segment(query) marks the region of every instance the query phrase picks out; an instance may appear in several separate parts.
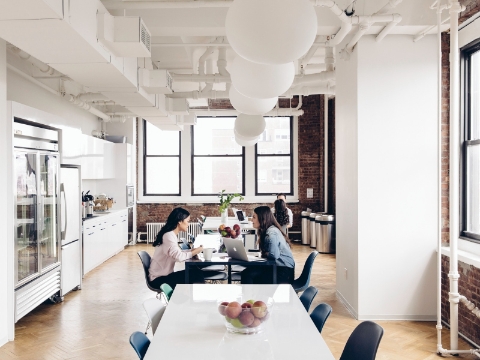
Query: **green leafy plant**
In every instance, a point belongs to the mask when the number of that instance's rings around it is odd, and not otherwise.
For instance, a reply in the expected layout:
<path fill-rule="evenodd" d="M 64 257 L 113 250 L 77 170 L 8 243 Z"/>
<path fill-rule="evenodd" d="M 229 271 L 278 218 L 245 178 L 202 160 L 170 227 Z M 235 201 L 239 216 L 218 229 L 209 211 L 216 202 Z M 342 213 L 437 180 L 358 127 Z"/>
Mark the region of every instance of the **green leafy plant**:
<path fill-rule="evenodd" d="M 219 212 L 222 213 L 228 208 L 232 200 L 238 197 L 240 201 L 244 200 L 244 198 L 241 194 L 237 193 L 231 194 L 225 194 L 225 190 L 223 190 L 219 193 L 218 197 L 220 198 Z"/>

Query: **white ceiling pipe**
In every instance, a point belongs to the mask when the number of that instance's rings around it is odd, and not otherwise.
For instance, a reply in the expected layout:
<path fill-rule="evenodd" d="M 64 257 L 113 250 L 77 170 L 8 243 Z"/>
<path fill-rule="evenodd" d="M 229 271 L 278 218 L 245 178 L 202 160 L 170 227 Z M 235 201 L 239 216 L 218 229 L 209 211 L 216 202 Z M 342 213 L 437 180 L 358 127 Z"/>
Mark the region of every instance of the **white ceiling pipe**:
<path fill-rule="evenodd" d="M 13 53 L 20 57 L 23 60 L 28 62 L 32 65 L 39 69 L 42 72 L 49 75 L 55 75 L 55 74 L 63 76 L 64 75 L 57 72 L 57 71 L 48 65 L 33 57 L 31 55 L 16 47 L 13 46 L 9 48 Z"/>
<path fill-rule="evenodd" d="M 316 64 L 308 64 L 304 67 L 305 71 L 325 71 L 326 69 L 326 64 L 324 63 L 320 63 Z"/>
<path fill-rule="evenodd" d="M 347 53 L 352 53 L 353 49 L 360 39 L 368 30 L 372 24 L 373 23 L 367 22 L 369 23 L 363 23 L 359 25 L 359 29 L 358 30 L 347 45 L 345 49 Z"/>
<path fill-rule="evenodd" d="M 216 44 L 213 46 L 208 46 L 206 50 L 203 55 L 199 58 L 198 73 L 198 74 L 203 75 L 205 74 L 205 63 L 208 57 L 214 53 L 217 48 Z M 223 37 L 218 37 L 210 44 L 214 44 L 223 42 Z"/>
<path fill-rule="evenodd" d="M 107 120 L 103 120 L 104 122 L 113 123 L 125 123 L 128 117 L 136 117 L 133 115 L 129 116 L 121 115 L 113 115 Z"/>
<path fill-rule="evenodd" d="M 317 36 L 314 43 L 309 50 L 300 60 L 300 65 L 304 68 L 308 63 L 314 55 L 317 50 L 320 46 L 320 41 L 326 38 L 323 36 Z M 325 41 L 322 42 L 325 43 Z"/>
<path fill-rule="evenodd" d="M 390 32 L 392 28 L 396 26 L 402 19 L 401 15 L 397 14 L 393 14 L 394 18 L 394 20 L 385 26 L 376 37 L 376 41 L 379 42 Z"/>
<path fill-rule="evenodd" d="M 334 68 L 335 60 L 333 47 L 329 46 L 328 46 L 326 47 L 325 48 L 325 58 L 326 72 L 334 72 Z"/>
<path fill-rule="evenodd" d="M 198 116 L 208 116 L 217 117 L 232 116 L 236 116 L 240 114 L 237 110 L 232 109 L 224 110 L 197 109 L 191 109 L 191 112 L 195 113 Z M 288 108 L 281 108 L 277 109 L 274 109 L 261 116 L 301 116 L 305 113 L 303 110 L 299 110 Z"/>
<path fill-rule="evenodd" d="M 220 75 L 225 76 L 230 76 L 229 72 L 226 70 L 227 62 L 226 57 L 226 53 L 227 49 L 225 48 L 219 48 L 219 51 L 217 63 L 217 67 Z"/>
<path fill-rule="evenodd" d="M 179 82 L 200 82 L 223 83 L 230 83 L 231 81 L 230 76 L 221 75 L 221 74 L 202 75 L 198 74 L 180 74 L 170 73 L 174 81 Z"/>
<path fill-rule="evenodd" d="M 11 65 L 7 64 L 8 69 L 29 81 L 57 96 L 65 98 L 74 104 L 78 106 L 103 119 L 108 119 L 109 116 L 102 112 L 88 105 L 85 107 L 86 103 L 80 102 L 77 104 L 71 100 L 76 98 L 72 95 L 63 94 L 51 88 L 43 83 L 28 75 Z"/>
<path fill-rule="evenodd" d="M 206 89 L 205 91 L 200 91 L 182 92 L 178 92 L 166 95 L 166 97 L 171 98 L 179 98 L 202 99 L 228 99 L 229 97 L 228 91 L 220 91 L 210 90 Z"/>
<path fill-rule="evenodd" d="M 378 15 L 390 13 L 394 10 L 396 6 L 400 4 L 403 0 L 391 0 L 379 10 L 375 13 L 378 14 Z"/>
<path fill-rule="evenodd" d="M 76 98 L 82 101 L 87 102 L 103 101 L 107 101 L 109 100 L 105 95 L 97 93 L 84 93 L 76 96 Z"/>
<path fill-rule="evenodd" d="M 100 118 L 106 121 L 110 121 L 110 116 L 93 107 L 86 103 L 78 99 L 74 96 L 69 94 L 63 94 L 62 97 L 66 99 L 70 102 L 79 107 L 86 110 Z"/>
<path fill-rule="evenodd" d="M 434 25 L 430 26 L 426 29 L 421 32 L 414 37 L 413 41 L 416 42 L 420 40 L 424 37 L 431 31 L 436 28 L 435 32 L 438 32 L 440 27 L 440 33 L 442 30 L 441 24 L 442 25 L 450 20 L 450 17 L 448 17 L 441 21 L 440 26 L 438 25 Z M 445 8 L 447 8 L 446 5 Z"/>
<path fill-rule="evenodd" d="M 306 75 L 297 75 L 294 80 L 293 85 L 294 86 L 305 84 L 307 84 L 315 82 L 333 80 L 335 79 L 335 71 L 325 71 L 323 72 L 314 74 Z"/>

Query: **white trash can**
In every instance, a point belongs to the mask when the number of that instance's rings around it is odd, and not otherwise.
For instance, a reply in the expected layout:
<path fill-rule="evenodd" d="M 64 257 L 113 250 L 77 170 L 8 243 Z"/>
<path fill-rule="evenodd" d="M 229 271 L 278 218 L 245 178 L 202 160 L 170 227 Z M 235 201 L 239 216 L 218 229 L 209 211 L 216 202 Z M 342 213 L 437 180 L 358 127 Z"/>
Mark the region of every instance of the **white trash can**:
<path fill-rule="evenodd" d="M 302 245 L 307 245 L 310 243 L 309 240 L 309 218 L 310 212 L 304 211 L 300 213 L 302 214 L 301 215 L 302 241 Z"/>

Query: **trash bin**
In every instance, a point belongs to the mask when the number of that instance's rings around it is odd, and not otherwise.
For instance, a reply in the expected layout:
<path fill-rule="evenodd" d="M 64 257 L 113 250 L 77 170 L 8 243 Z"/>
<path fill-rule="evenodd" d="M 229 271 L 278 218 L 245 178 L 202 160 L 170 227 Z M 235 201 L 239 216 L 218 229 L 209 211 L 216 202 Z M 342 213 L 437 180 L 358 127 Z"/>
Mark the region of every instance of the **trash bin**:
<path fill-rule="evenodd" d="M 315 218 L 317 214 L 315 213 L 310 213 L 309 218 L 309 241 L 310 247 L 315 248 L 316 246 L 316 239 Z"/>
<path fill-rule="evenodd" d="M 320 235 L 317 239 L 317 246 L 316 248 L 318 252 L 323 253 L 335 253 L 335 242 L 334 219 L 334 215 L 325 214 L 320 216 L 318 220 L 320 227 Z"/>
<path fill-rule="evenodd" d="M 310 243 L 309 240 L 309 218 L 310 212 L 304 211 L 300 213 L 302 214 L 301 215 L 302 241 L 302 245 L 307 245 Z"/>

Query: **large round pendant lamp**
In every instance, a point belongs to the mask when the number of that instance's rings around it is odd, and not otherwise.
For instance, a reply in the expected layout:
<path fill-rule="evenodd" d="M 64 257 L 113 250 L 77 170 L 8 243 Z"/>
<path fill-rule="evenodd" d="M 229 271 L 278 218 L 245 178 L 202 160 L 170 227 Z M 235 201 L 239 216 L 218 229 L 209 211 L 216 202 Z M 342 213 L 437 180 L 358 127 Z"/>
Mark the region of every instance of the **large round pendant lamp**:
<path fill-rule="evenodd" d="M 240 136 L 246 138 L 254 138 L 259 136 L 265 131 L 266 123 L 264 117 L 260 115 L 252 115 L 240 114 L 235 121 L 234 128 L 234 132 Z"/>
<path fill-rule="evenodd" d="M 235 0 L 228 10 L 225 23 L 226 34 L 230 44 L 237 54 L 253 62 L 268 64 L 284 64 L 298 59 L 305 54 L 314 43 L 317 32 L 317 17 L 314 7 L 309 0 Z"/>
<path fill-rule="evenodd" d="M 240 138 L 237 136 L 235 136 L 235 140 L 238 145 L 246 147 L 253 146 L 258 142 L 258 137 L 257 139 L 248 141 Z"/>
<path fill-rule="evenodd" d="M 247 97 L 241 94 L 236 90 L 234 86 L 230 86 L 229 95 L 230 101 L 232 105 L 235 109 L 241 113 L 251 115 L 262 115 L 268 112 L 274 108 L 279 98 L 275 97 L 270 99 L 255 99 Z"/>
<path fill-rule="evenodd" d="M 231 81 L 236 90 L 243 95 L 252 98 L 265 99 L 277 97 L 287 91 L 291 86 L 294 80 L 295 74 L 295 67 L 293 62 L 277 65 L 268 65 L 255 63 L 244 59 L 240 56 L 236 56 L 231 65 L 230 69 Z"/>

